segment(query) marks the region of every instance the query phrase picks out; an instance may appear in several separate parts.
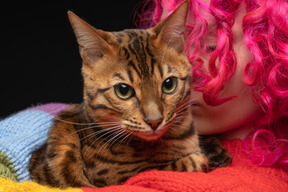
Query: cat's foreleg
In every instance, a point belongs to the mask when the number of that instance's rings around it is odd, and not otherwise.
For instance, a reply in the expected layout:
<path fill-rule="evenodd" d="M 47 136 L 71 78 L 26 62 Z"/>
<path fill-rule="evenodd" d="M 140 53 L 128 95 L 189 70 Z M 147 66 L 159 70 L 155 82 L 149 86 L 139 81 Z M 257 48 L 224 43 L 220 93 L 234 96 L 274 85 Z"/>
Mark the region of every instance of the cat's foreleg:
<path fill-rule="evenodd" d="M 194 172 L 206 172 L 208 169 L 208 160 L 205 155 L 199 152 L 195 152 L 195 153 L 189 155 L 170 163 L 170 164 L 163 168 L 163 170 L 170 171 L 177 171 L 181 172 L 185 171 Z"/>
<path fill-rule="evenodd" d="M 209 170 L 211 170 L 215 169 L 219 167 L 224 167 L 231 163 L 232 161 L 232 157 L 228 151 L 224 148 L 220 142 L 216 137 L 208 136 L 199 136 L 199 141 L 202 154 L 203 153 L 206 155 L 209 161 Z"/>
<path fill-rule="evenodd" d="M 52 172 L 61 184 L 61 186 L 68 187 L 96 187 L 91 184 L 86 176 L 85 172 L 86 168 L 81 154 L 81 147 L 80 140 L 78 134 L 74 134 L 77 132 L 72 125 L 67 125 L 67 123 L 60 123 L 55 124 L 55 127 L 51 128 L 50 136 L 47 142 L 47 150 L 46 154 L 48 164 L 52 171 Z"/>
<path fill-rule="evenodd" d="M 91 184 L 85 175 L 86 168 L 82 158 L 81 151 L 81 147 L 80 140 L 78 136 L 77 131 L 71 123 L 64 123 L 69 121 L 67 120 L 65 121 L 61 121 L 55 122 L 53 126 L 50 130 L 48 139 L 46 143 L 39 149 L 34 152 L 30 161 L 29 169 L 32 180 L 38 183 L 49 186 L 54 187 L 64 188 L 71 187 L 96 187 Z M 69 122 L 73 122 L 72 118 Z"/>

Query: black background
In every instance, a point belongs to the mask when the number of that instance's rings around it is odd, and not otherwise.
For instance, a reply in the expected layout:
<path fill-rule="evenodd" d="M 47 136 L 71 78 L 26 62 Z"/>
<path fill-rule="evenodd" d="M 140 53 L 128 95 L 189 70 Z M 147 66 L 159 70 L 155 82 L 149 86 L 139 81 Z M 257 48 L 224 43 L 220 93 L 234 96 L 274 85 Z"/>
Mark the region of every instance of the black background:
<path fill-rule="evenodd" d="M 6 116 L 33 105 L 42 104 L 52 102 L 77 103 L 82 102 L 82 85 L 83 81 L 81 75 L 81 60 L 78 50 L 78 46 L 73 32 L 67 17 L 67 12 L 69 9 L 95 27 L 101 29 L 109 31 L 118 31 L 127 28 L 135 28 L 133 19 L 136 8 L 141 4 L 141 0 L 125 1 L 97 1 L 89 1 L 89 3 L 82 1 L 67 1 L 66 3 L 46 2 L 20 4 L 17 2 L 2 3 L 1 7 L 0 24 L 1 52 L 0 67 L 0 119 Z"/>

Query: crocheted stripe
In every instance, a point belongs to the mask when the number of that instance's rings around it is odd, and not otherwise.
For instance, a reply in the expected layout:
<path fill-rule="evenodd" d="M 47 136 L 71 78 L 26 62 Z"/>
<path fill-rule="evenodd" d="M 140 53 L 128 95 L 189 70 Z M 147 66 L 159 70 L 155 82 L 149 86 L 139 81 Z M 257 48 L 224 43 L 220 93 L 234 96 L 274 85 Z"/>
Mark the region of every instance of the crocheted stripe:
<path fill-rule="evenodd" d="M 11 160 L 7 157 L 5 153 L 1 153 L 0 151 L 0 176 L 3 177 L 7 178 L 13 181 L 17 181 L 17 175 L 15 171 L 15 168 L 11 162 Z"/>
<path fill-rule="evenodd" d="M 42 111 L 24 111 L 5 119 L 0 122 L 0 152 L 4 152 L 11 162 L 15 167 L 15 171 L 18 176 L 17 180 L 20 181 L 30 180 L 28 169 L 29 161 L 31 157 L 32 152 L 38 148 L 46 142 L 48 135 L 49 128 L 52 126 L 53 115 Z"/>
<path fill-rule="evenodd" d="M 26 110 L 40 110 L 50 114 L 54 116 L 56 116 L 59 112 L 64 110 L 65 109 L 69 106 L 68 104 L 58 103 L 48 103 L 50 104 L 40 105 L 36 106 L 28 109 Z"/>
<path fill-rule="evenodd" d="M 44 186 L 38 184 L 34 182 L 27 182 L 17 183 L 5 178 L 0 178 L 0 191 L 7 192 L 47 192 L 83 192 L 81 189 L 77 188 L 60 189 L 58 188 L 51 188 Z"/>

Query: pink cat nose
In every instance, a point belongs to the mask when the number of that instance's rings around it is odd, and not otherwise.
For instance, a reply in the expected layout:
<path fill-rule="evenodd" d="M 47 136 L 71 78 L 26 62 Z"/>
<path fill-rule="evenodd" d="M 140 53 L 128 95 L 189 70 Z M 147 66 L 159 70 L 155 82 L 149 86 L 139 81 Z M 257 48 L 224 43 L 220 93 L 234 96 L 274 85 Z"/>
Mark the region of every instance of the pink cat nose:
<path fill-rule="evenodd" d="M 159 126 L 161 123 L 163 119 L 164 118 L 159 118 L 161 119 L 151 120 L 147 120 L 146 122 L 151 128 L 151 129 L 155 131 Z"/>

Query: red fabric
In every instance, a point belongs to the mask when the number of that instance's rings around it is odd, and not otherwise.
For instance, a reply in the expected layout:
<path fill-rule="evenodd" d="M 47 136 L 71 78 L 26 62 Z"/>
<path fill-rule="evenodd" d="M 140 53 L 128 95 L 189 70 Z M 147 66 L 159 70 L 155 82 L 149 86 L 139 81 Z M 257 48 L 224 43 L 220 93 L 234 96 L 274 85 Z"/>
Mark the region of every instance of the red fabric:
<path fill-rule="evenodd" d="M 174 192 L 195 191 L 200 192 L 204 191 L 215 192 L 228 192 L 259 191 L 264 192 L 281 191 L 288 191 L 288 168 L 283 166 L 281 167 L 277 166 L 271 167 L 259 167 L 255 166 L 250 163 L 242 149 L 242 142 L 239 140 L 235 140 L 229 141 L 227 140 L 223 142 L 224 147 L 230 152 L 233 157 L 233 161 L 231 165 L 227 167 L 217 169 L 209 173 L 197 172 L 177 172 L 157 171 L 155 170 L 141 173 L 127 180 L 123 185 L 106 187 L 98 189 L 82 188 L 83 192 L 133 192 L 161 192 Z"/>

